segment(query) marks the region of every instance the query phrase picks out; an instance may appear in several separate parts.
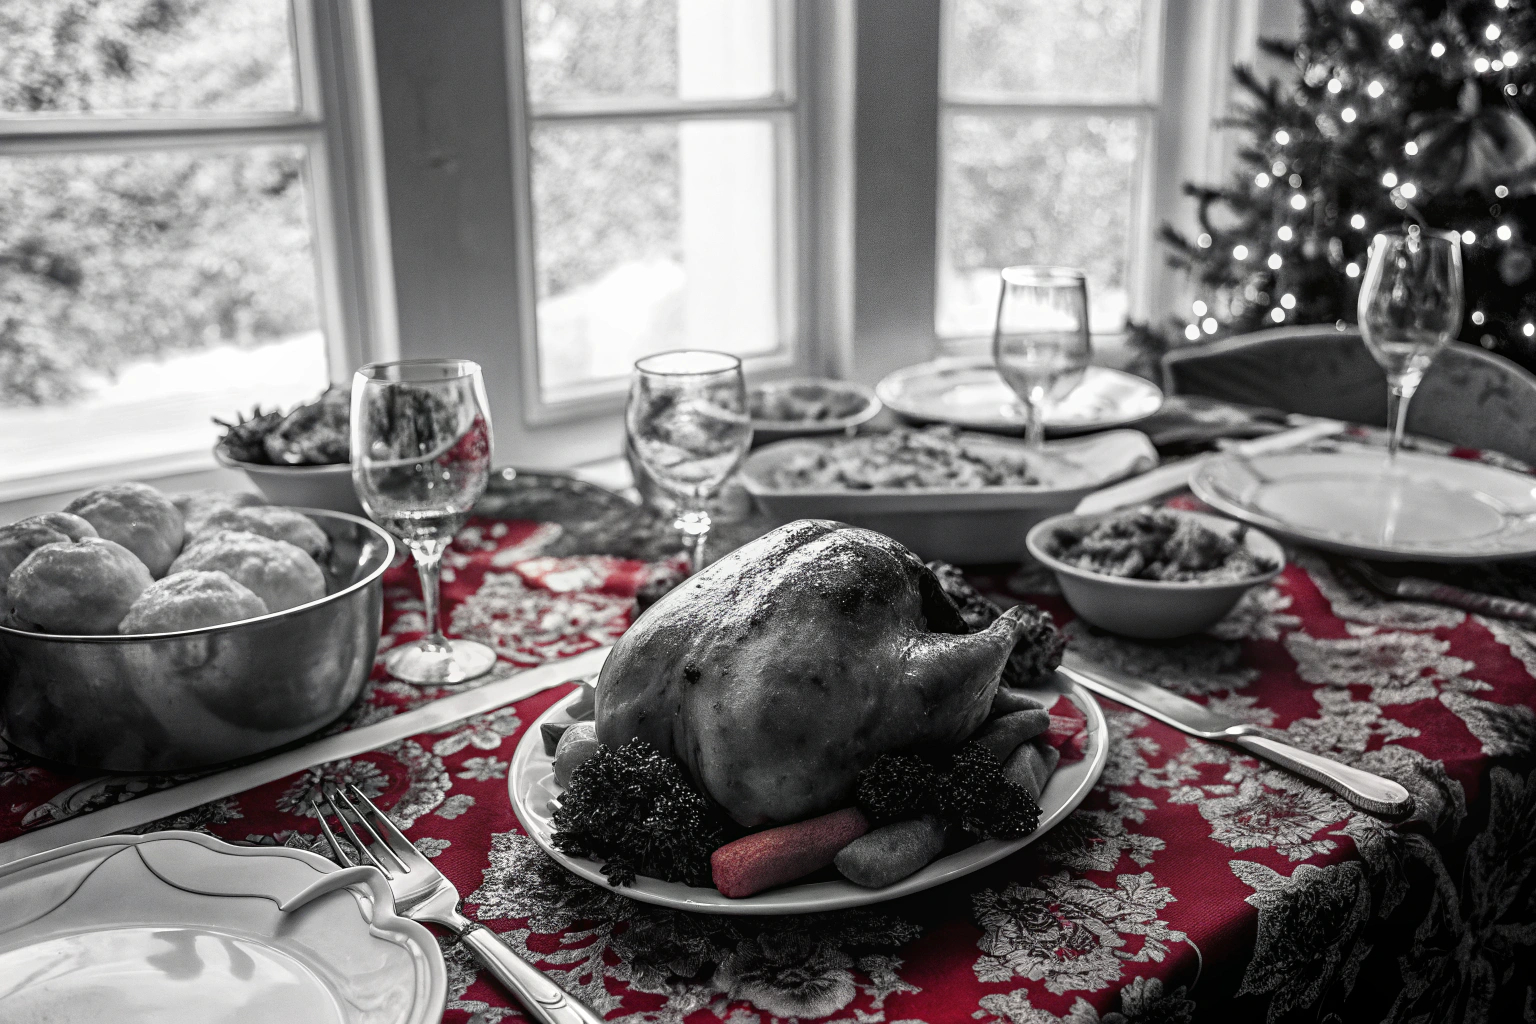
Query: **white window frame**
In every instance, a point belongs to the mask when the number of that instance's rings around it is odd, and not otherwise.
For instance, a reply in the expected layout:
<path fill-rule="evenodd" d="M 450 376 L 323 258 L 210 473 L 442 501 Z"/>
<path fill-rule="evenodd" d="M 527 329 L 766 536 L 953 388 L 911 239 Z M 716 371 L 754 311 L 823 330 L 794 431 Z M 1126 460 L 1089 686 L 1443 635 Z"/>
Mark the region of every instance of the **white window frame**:
<path fill-rule="evenodd" d="M 1139 143 L 1133 172 L 1126 260 L 1127 315 L 1132 319 L 1145 319 L 1148 302 L 1149 269 L 1154 255 L 1156 224 L 1152 200 L 1159 117 L 1163 96 L 1162 73 L 1165 51 L 1164 28 L 1165 0 L 1139 0 L 1142 9 L 1137 82 L 1134 99 L 1082 96 L 1066 93 L 1030 98 L 987 92 L 950 91 L 946 80 L 953 22 L 953 0 L 944 0 L 941 16 L 939 155 L 939 180 L 936 276 L 945 271 L 944 243 L 948 226 L 943 197 L 944 162 L 950 142 L 952 117 L 957 114 L 1027 118 L 1033 116 L 1098 116 L 1130 118 L 1138 125 Z M 937 326 L 937 307 L 935 331 L 943 344 L 978 338 L 976 333 L 943 333 Z"/>
<path fill-rule="evenodd" d="M 743 358 L 745 371 L 756 380 L 805 371 L 815 359 L 810 344 L 810 265 L 805 242 L 809 205 L 805 165 L 811 151 L 808 122 L 802 109 L 806 63 L 801 56 L 805 10 L 798 0 L 773 0 L 775 90 L 768 97 L 734 100 L 683 100 L 663 98 L 605 97 L 533 104 L 528 95 L 523 40 L 522 0 L 504 0 L 516 235 L 516 286 L 519 297 L 520 424 L 532 430 L 581 421 L 610 425 L 617 431 L 628 384 L 627 375 L 594 383 L 569 399 L 550 402 L 540 387 L 536 283 L 536 236 L 532 201 L 531 130 L 538 125 L 666 123 L 751 117 L 767 120 L 773 127 L 775 147 L 775 226 L 778 344 L 772 352 Z"/>
<path fill-rule="evenodd" d="M 932 124 L 933 137 L 912 139 L 909 149 L 920 155 L 925 143 L 933 170 L 914 157 L 905 164 L 892 159 L 888 141 L 860 135 L 854 158 L 856 177 L 854 202 L 859 223 L 903 242 L 901 259 L 873 267 L 877 252 L 853 242 L 854 312 L 846 364 L 851 377 L 872 382 L 896 367 L 976 345 L 976 336 L 946 337 L 938 334 L 936 312 L 941 235 L 940 210 L 943 127 L 952 110 L 1133 114 L 1143 119 L 1149 130 L 1137 168 L 1127 278 L 1130 318 L 1155 323 L 1185 306 L 1187 288 L 1163 258 L 1156 231 L 1164 220 L 1186 228 L 1194 223 L 1194 203 L 1181 193 L 1184 181 L 1219 182 L 1227 162 L 1226 146 L 1212 123 L 1226 111 L 1233 62 L 1252 59 L 1262 0 L 1142 0 L 1155 16 L 1161 45 L 1157 60 L 1138 101 L 1102 103 L 1091 99 L 1060 98 L 1044 104 L 986 96 L 944 96 L 941 42 L 931 25 L 947 32 L 948 21 L 937 0 L 884 0 L 858 5 L 857 75 L 881 77 L 880 89 L 859 88 L 856 123 L 902 106 L 932 120 L 913 119 L 914 133 Z M 879 165 L 879 185 L 905 200 L 900 209 L 881 202 L 864 167 Z M 1094 339 L 1101 349 L 1114 349 L 1124 338 L 1112 335 Z M 926 213 L 931 217 L 926 227 L 911 220 Z M 884 312 L 899 305 L 899 315 Z"/>
<path fill-rule="evenodd" d="M 366 0 L 290 0 L 299 105 L 293 112 L 17 115 L 0 112 L 0 158 L 45 153 L 113 153 L 299 143 L 307 148 L 305 191 L 309 199 L 319 312 L 333 382 L 347 381 L 355 368 L 372 360 L 392 358 L 399 352 L 370 16 Z M 210 446 L 180 453 L 0 483 L 0 501 L 54 494 L 125 476 L 148 478 L 208 470 L 215 466 Z"/>

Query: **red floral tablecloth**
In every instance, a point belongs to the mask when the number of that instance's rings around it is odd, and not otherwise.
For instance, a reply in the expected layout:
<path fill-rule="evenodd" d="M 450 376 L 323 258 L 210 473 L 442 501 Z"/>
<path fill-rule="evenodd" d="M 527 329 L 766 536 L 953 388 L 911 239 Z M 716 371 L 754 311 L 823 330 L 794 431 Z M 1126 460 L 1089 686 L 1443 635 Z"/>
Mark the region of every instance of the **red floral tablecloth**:
<path fill-rule="evenodd" d="M 1037 601 L 1057 615 L 1080 652 L 1282 733 L 1290 742 L 1396 778 L 1415 792 L 1421 811 L 1407 827 L 1389 828 L 1318 787 L 1223 746 L 1200 742 L 1107 701 L 1112 751 L 1103 779 L 1078 812 L 1026 852 L 948 886 L 870 909 L 810 917 L 744 919 L 688 915 L 642 905 L 566 874 L 521 833 L 508 802 L 505 777 L 518 738 L 564 686 L 455 725 L 263 786 L 145 828 L 199 828 L 229 840 L 323 850 L 307 806 L 322 779 L 350 780 L 376 799 L 458 886 L 473 913 L 609 1019 L 629 1021 L 828 1019 L 874 1024 L 921 1021 L 1027 1024 L 1212 1020 L 1536 1020 L 1536 775 L 1536 636 L 1504 623 L 1437 606 L 1379 600 L 1314 554 L 1300 552 L 1274 585 L 1256 591 L 1206 636 L 1164 644 L 1133 643 L 1081 627 L 1036 572 L 1000 570 L 974 577 L 996 595 Z M 501 675 L 612 642 L 631 622 L 635 591 L 658 569 L 622 558 L 542 556 L 557 528 L 525 522 L 474 521 L 456 540 L 443 575 L 454 631 L 498 646 Z M 0 749 L 0 840 L 168 784 L 169 780 L 67 777 Z M 449 1022 L 519 1019 L 505 994 L 449 941 Z M 380 671 L 342 728 L 377 721 L 450 692 L 395 684 Z M 421 602 L 408 566 L 388 574 L 385 647 L 413 638 L 422 626 Z"/>

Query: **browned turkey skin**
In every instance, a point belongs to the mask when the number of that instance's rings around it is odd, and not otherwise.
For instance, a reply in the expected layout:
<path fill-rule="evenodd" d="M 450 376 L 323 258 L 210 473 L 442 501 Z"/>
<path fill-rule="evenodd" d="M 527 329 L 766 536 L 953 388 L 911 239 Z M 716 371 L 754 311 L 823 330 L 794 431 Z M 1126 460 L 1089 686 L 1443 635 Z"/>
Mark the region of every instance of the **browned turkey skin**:
<path fill-rule="evenodd" d="M 721 559 L 655 603 L 618 642 L 602 669 L 596 700 L 597 739 L 613 748 L 639 737 L 682 763 L 698 789 L 745 827 L 797 821 L 852 804 L 858 772 L 886 752 L 957 745 L 987 718 L 1004 664 L 1025 627 L 1018 610 L 1006 613 L 981 632 L 972 633 L 930 570 L 910 551 L 881 534 L 828 521 L 803 520 L 780 528 Z"/>

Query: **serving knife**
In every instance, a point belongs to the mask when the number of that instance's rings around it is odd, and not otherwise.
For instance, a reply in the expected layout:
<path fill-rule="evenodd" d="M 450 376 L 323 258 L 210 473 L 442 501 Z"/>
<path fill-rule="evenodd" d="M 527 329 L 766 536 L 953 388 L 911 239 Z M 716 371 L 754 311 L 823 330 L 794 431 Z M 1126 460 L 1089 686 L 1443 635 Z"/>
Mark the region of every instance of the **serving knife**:
<path fill-rule="evenodd" d="M 1349 424 L 1336 420 L 1296 417 L 1302 421 L 1295 427 L 1272 435 L 1239 443 L 1217 452 L 1203 454 L 1168 464 L 1086 495 L 1073 510 L 1080 514 L 1096 513 L 1148 502 L 1165 494 L 1187 488 L 1199 468 L 1211 459 L 1226 455 L 1248 457 L 1296 448 L 1343 432 Z"/>
<path fill-rule="evenodd" d="M 1397 819 L 1411 815 L 1414 805 L 1413 796 L 1399 783 L 1273 739 L 1251 724 L 1239 722 L 1155 685 L 1094 664 L 1068 650 L 1058 671 L 1076 683 L 1201 739 L 1229 743 L 1331 789 L 1353 805 L 1386 818 Z"/>

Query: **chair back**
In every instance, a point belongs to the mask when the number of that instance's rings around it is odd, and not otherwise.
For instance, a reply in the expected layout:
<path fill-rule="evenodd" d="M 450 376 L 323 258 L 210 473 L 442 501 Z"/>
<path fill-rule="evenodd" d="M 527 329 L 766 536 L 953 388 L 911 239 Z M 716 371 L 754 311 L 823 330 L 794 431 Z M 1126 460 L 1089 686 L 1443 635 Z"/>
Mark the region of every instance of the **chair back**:
<path fill-rule="evenodd" d="M 1372 425 L 1385 425 L 1387 410 L 1385 375 L 1368 350 L 1358 330 L 1325 325 L 1268 330 L 1171 351 L 1161 360 L 1165 388 L 1169 394 L 1189 394 Z M 1407 431 L 1459 445 L 1500 451 L 1536 465 L 1536 377 L 1513 362 L 1468 344 L 1451 343 L 1436 357 L 1410 406 Z"/>

